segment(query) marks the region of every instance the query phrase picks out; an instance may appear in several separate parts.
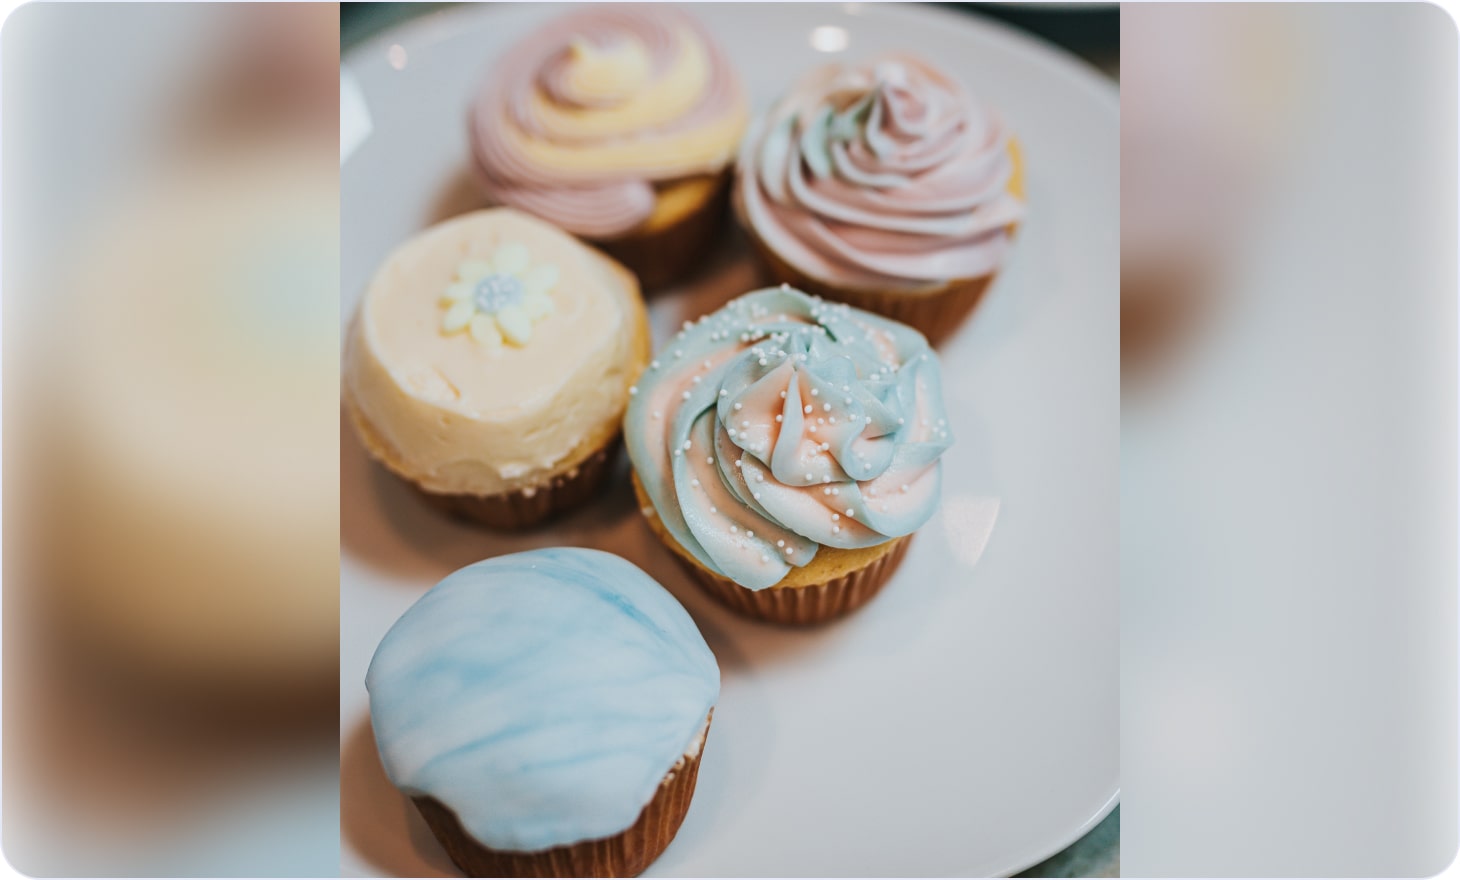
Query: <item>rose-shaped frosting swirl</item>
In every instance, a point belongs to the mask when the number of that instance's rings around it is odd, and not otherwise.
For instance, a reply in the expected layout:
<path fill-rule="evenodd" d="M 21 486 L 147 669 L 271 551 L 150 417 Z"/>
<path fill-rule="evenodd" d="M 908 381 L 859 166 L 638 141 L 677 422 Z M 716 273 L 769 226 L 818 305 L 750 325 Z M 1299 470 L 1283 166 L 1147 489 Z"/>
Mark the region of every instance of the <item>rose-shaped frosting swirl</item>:
<path fill-rule="evenodd" d="M 793 567 L 809 564 L 821 546 L 850 549 L 873 546 L 914 531 L 932 515 L 940 494 L 940 455 L 951 443 L 942 402 L 939 365 L 921 334 L 895 322 L 784 287 L 749 293 L 684 328 L 640 377 L 625 417 L 625 434 L 634 469 L 662 522 L 681 545 L 705 566 L 753 590 L 777 584 Z"/>
<path fill-rule="evenodd" d="M 1011 229 L 1023 216 L 1023 203 L 1010 189 L 1016 170 L 1008 134 L 998 117 L 969 98 L 956 82 L 915 58 L 893 55 L 863 67 L 828 66 L 813 72 L 781 100 L 743 143 L 736 198 L 744 221 L 783 259 L 814 278 L 841 285 L 901 283 L 915 285 L 991 274 L 1002 262 L 1011 239 Z"/>
<path fill-rule="evenodd" d="M 731 160 L 748 118 L 743 89 L 722 51 L 691 16 L 670 7 L 603 6 L 582 10 L 553 20 L 524 39 L 497 64 L 474 103 L 470 125 L 475 166 L 484 187 L 493 199 L 535 214 L 571 232 L 600 239 L 627 232 L 650 217 L 655 205 L 654 182 L 720 172 Z"/>

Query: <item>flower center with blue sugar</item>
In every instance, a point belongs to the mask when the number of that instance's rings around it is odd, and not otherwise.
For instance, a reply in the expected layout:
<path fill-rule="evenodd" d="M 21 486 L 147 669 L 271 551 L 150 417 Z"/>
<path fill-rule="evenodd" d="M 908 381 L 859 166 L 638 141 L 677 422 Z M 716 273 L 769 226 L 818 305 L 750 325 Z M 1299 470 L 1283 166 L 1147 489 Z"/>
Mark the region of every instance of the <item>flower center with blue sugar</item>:
<path fill-rule="evenodd" d="M 473 292 L 473 300 L 478 310 L 483 313 L 494 315 L 509 307 L 519 305 L 524 301 L 525 291 L 520 279 L 510 275 L 494 273 L 480 280 Z"/>

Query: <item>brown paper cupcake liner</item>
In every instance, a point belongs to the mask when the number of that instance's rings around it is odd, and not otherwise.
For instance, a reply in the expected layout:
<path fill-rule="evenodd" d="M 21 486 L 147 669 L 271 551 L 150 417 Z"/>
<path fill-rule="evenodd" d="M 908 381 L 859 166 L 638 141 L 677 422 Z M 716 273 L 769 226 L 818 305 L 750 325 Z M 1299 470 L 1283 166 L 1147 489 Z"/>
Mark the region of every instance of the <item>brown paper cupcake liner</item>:
<path fill-rule="evenodd" d="M 682 219 L 662 229 L 646 233 L 633 233 L 616 239 L 591 242 L 634 272 L 645 289 L 664 287 L 688 275 L 692 269 L 703 263 L 724 223 L 727 214 L 731 177 L 728 171 L 722 174 L 711 196 Z"/>
<path fill-rule="evenodd" d="M 804 292 L 873 312 L 913 327 L 935 345 L 947 339 L 973 311 L 996 276 L 992 274 L 970 279 L 958 279 L 915 291 L 888 289 L 838 288 L 820 282 L 795 269 L 776 255 L 752 233 L 750 237 L 761 261 L 776 282 L 788 284 Z"/>
<path fill-rule="evenodd" d="M 539 485 L 493 495 L 453 494 L 436 493 L 412 484 L 428 504 L 452 516 L 480 523 L 496 529 L 511 530 L 530 528 L 583 505 L 593 498 L 611 468 L 621 442 L 621 435 L 615 434 L 607 444 L 570 469 Z"/>
<path fill-rule="evenodd" d="M 703 746 L 694 757 L 684 756 L 666 776 L 656 793 L 632 826 L 615 836 L 534 852 L 515 852 L 489 849 L 475 840 L 461 826 L 454 812 L 433 798 L 422 797 L 413 798 L 418 809 L 455 864 L 469 877 L 633 877 L 639 875 L 666 849 L 675 836 L 687 812 L 694 793 Z"/>
<path fill-rule="evenodd" d="M 751 590 L 707 570 L 676 553 L 675 557 L 706 592 L 731 609 L 749 617 L 773 623 L 796 626 L 820 624 L 846 615 L 866 604 L 877 595 L 905 557 L 913 535 L 897 538 L 894 548 L 863 568 L 819 584 L 791 587 L 772 587 L 760 590 Z"/>

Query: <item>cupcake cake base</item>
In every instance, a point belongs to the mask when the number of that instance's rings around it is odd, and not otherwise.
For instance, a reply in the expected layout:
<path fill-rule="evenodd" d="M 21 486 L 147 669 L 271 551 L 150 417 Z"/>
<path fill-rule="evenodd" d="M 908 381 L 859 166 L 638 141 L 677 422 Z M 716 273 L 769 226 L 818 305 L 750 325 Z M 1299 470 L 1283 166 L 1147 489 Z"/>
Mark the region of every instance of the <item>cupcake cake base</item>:
<path fill-rule="evenodd" d="M 431 506 L 451 516 L 483 524 L 495 529 L 508 530 L 531 528 L 584 505 L 591 500 L 611 468 L 622 440 L 616 436 L 605 446 L 544 484 L 493 495 L 447 494 L 433 492 L 417 486 L 418 494 Z"/>
<path fill-rule="evenodd" d="M 912 540 L 912 535 L 903 536 L 872 547 L 850 550 L 823 547 L 810 565 L 794 569 L 777 585 L 761 590 L 752 590 L 707 569 L 684 549 L 665 528 L 635 475 L 633 480 L 636 496 L 643 514 L 657 537 L 672 550 L 676 559 L 704 591 L 729 608 L 745 616 L 772 623 L 793 626 L 815 625 L 839 618 L 865 605 L 880 592 L 902 561 Z"/>
<path fill-rule="evenodd" d="M 454 863 L 469 877 L 633 877 L 639 875 L 668 847 L 686 815 L 694 793 L 704 743 L 694 755 L 687 755 L 671 770 L 633 825 L 615 836 L 534 852 L 515 852 L 490 849 L 477 842 L 461 826 L 454 812 L 430 797 L 413 797 L 415 805 Z"/>
<path fill-rule="evenodd" d="M 917 288 L 896 289 L 848 288 L 826 285 L 796 270 L 775 255 L 752 231 L 750 238 L 763 265 L 774 283 L 784 283 L 808 293 L 882 315 L 913 327 L 936 346 L 949 337 L 975 309 L 997 276 L 993 274 L 970 279 L 958 279 Z"/>
<path fill-rule="evenodd" d="M 708 175 L 676 181 L 658 187 L 659 204 L 653 216 L 639 228 L 620 238 L 594 241 L 595 245 L 635 273 L 644 289 L 661 288 L 685 277 L 701 264 L 713 248 L 714 240 L 723 226 L 728 210 L 731 174 L 727 171 L 717 175 Z"/>

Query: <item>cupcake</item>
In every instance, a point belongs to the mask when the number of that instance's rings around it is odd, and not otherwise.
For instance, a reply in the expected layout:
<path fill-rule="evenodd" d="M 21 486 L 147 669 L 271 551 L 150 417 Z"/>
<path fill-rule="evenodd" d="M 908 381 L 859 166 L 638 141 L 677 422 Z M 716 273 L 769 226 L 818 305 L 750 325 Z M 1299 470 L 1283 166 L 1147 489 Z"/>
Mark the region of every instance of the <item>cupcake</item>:
<path fill-rule="evenodd" d="M 690 617 L 666 590 L 635 566 L 607 552 L 577 548 L 554 548 L 502 556 L 458 570 L 422 596 L 386 633 L 367 672 L 371 719 L 382 763 L 392 783 L 410 796 L 449 856 L 468 876 L 611 877 L 639 875 L 670 844 L 688 810 L 720 681 L 716 661 Z"/>
<path fill-rule="evenodd" d="M 901 561 L 914 531 L 930 518 L 940 499 L 940 456 L 951 442 L 942 403 L 939 364 L 924 338 L 910 328 L 842 304 L 832 304 L 783 286 L 747 294 L 683 329 L 640 377 L 625 417 L 625 434 L 641 508 L 654 531 L 706 590 L 738 612 L 773 622 L 808 625 L 845 614 L 874 597 Z"/>
<path fill-rule="evenodd" d="M 489 200 L 535 214 L 598 246 L 635 271 L 647 288 L 668 284 L 704 260 L 725 215 L 731 164 L 749 115 L 743 89 L 724 53 L 694 19 L 671 6 L 595 6 L 558 17 L 526 37 L 495 66 L 471 106 L 469 125 L 475 171 Z"/>
<path fill-rule="evenodd" d="M 817 70 L 798 83 L 748 135 L 740 152 L 735 193 L 736 210 L 760 257 L 776 280 L 904 322 L 937 343 L 970 313 L 1008 256 L 1016 226 L 1024 215 L 1020 152 L 997 115 L 971 99 L 953 79 L 914 57 L 896 54 L 857 68 L 833 64 Z"/>
<path fill-rule="evenodd" d="M 466 214 L 428 229 L 394 250 L 371 281 L 346 337 L 343 402 L 368 453 L 421 491 L 436 506 L 499 528 L 527 527 L 588 500 L 603 479 L 616 447 L 629 387 L 649 357 L 649 329 L 637 282 L 622 266 L 543 222 L 507 208 Z"/>

